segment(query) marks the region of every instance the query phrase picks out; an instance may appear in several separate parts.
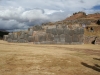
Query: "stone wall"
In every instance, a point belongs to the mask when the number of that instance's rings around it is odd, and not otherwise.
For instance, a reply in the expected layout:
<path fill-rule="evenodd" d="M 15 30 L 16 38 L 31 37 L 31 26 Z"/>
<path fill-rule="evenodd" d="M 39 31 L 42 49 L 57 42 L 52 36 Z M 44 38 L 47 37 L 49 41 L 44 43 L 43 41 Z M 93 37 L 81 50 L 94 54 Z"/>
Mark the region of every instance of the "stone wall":
<path fill-rule="evenodd" d="M 100 37 L 97 37 L 95 43 L 95 44 L 100 45 Z"/>
<path fill-rule="evenodd" d="M 84 39 L 84 44 L 95 44 L 100 45 L 100 37 L 94 36 L 85 36 Z"/>
<path fill-rule="evenodd" d="M 95 44 L 95 41 L 96 37 L 94 36 L 85 36 L 84 39 L 84 43 L 87 44 Z"/>
<path fill-rule="evenodd" d="M 69 26 L 65 25 L 67 26 L 62 25 L 64 26 L 60 25 L 56 25 L 54 26 L 46 26 L 46 28 L 40 26 L 40 27 L 38 26 L 32 27 L 27 30 L 29 31 L 23 31 L 11 33 L 9 33 L 7 37 L 7 35 L 3 36 L 5 37 L 4 41 L 5 40 L 9 42 L 23 43 L 32 42 L 36 44 L 81 44 L 83 43 L 83 39 L 84 29 L 81 27 Z"/>
<path fill-rule="evenodd" d="M 4 40 L 9 42 L 18 43 L 26 43 L 30 42 L 36 44 L 84 44 L 82 43 L 87 44 L 100 44 L 100 39 L 97 35 L 93 35 L 95 32 L 96 30 L 96 34 L 99 30 L 100 29 L 95 29 L 100 27 L 92 27 L 93 29 L 93 31 L 90 31 L 90 30 L 86 28 L 84 32 L 84 28 L 82 27 L 79 26 L 81 25 L 62 25 L 58 24 L 60 25 L 56 25 L 50 26 L 50 25 L 39 27 L 40 26 L 35 27 L 37 26 L 29 28 L 28 29 L 27 31 L 22 31 L 10 33 L 8 35 L 4 35 Z M 91 32 L 91 36 L 90 34 Z M 87 31 L 89 32 L 86 32 Z"/>

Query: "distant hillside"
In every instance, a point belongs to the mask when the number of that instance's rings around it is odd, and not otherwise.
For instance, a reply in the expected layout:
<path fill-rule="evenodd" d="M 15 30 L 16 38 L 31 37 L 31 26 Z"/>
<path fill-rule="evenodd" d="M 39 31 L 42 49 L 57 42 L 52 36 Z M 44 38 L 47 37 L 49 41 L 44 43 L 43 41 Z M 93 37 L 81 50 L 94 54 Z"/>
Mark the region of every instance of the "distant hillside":
<path fill-rule="evenodd" d="M 88 14 L 87 16 L 85 12 L 76 12 L 78 13 L 73 13 L 73 15 L 65 19 L 67 20 L 71 20 L 82 19 L 93 19 L 97 20 L 100 19 L 100 13 Z"/>
<path fill-rule="evenodd" d="M 85 18 L 86 17 L 86 13 L 82 12 L 77 12 L 79 13 L 73 13 L 73 15 L 65 19 L 68 20 L 74 20 L 82 18 Z"/>
<path fill-rule="evenodd" d="M 68 24 L 80 24 L 93 25 L 100 25 L 100 13 L 88 14 L 87 16 L 85 12 L 79 12 L 77 13 L 73 13 L 73 15 L 65 19 L 64 21 L 67 21 Z"/>
<path fill-rule="evenodd" d="M 53 23 L 51 22 L 43 24 L 41 25 L 48 25 L 50 26 L 53 25 L 51 26 L 56 25 L 82 25 L 83 24 L 87 26 L 89 25 L 92 26 L 96 26 L 100 25 L 100 13 L 88 14 L 87 16 L 85 12 L 76 12 L 78 13 L 73 13 L 73 15 L 69 17 L 68 17 L 65 19 L 61 21 L 58 21 Z"/>
<path fill-rule="evenodd" d="M 10 33 L 5 30 L 0 30 L 0 39 L 4 39 L 3 38 L 4 35 L 8 35 L 8 33 Z"/>

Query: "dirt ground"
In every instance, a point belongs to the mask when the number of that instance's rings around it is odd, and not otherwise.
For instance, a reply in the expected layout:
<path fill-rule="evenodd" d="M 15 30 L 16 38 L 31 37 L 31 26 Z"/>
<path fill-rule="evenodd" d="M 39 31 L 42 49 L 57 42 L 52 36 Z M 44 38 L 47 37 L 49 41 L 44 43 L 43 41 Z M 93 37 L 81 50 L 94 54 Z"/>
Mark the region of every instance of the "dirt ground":
<path fill-rule="evenodd" d="M 26 44 L 14 43 L 9 43 L 2 41 L 0 41 L 0 75 L 100 75 L 100 45 L 35 45 L 30 43 Z"/>

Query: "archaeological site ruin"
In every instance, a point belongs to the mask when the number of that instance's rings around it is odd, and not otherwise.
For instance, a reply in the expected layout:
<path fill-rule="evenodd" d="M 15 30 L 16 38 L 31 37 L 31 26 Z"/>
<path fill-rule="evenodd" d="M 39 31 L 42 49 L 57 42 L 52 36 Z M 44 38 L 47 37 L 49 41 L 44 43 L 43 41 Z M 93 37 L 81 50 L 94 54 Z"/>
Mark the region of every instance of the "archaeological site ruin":
<path fill-rule="evenodd" d="M 75 13 L 71 16 L 62 21 L 60 21 L 53 23 L 51 22 L 40 25 L 37 25 L 29 28 L 25 31 L 21 31 L 9 33 L 8 35 L 4 35 L 4 40 L 9 42 L 16 43 L 26 43 L 43 44 L 100 44 L 100 13 L 98 13 L 86 15 L 86 13 L 82 12 L 77 12 L 79 13 Z"/>

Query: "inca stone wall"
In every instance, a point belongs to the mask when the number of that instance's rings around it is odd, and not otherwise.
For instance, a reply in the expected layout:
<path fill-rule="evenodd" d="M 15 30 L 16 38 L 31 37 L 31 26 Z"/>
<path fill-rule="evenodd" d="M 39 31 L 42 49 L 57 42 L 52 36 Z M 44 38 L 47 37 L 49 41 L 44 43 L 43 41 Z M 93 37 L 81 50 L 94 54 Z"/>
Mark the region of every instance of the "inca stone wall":
<path fill-rule="evenodd" d="M 100 26 L 87 26 L 84 30 L 84 43 L 87 44 L 99 44 L 100 42 Z"/>
<path fill-rule="evenodd" d="M 10 33 L 9 34 L 4 36 L 4 40 L 8 41 L 9 42 L 20 43 L 24 43 L 33 42 L 35 44 L 82 44 L 84 40 L 83 41 L 84 37 L 83 39 L 84 32 L 84 28 L 83 28 L 79 26 L 74 26 L 62 25 L 64 26 L 60 25 L 56 25 L 50 26 L 51 25 L 47 25 L 45 26 L 34 26 L 30 28 L 26 31 L 22 31 Z"/>
<path fill-rule="evenodd" d="M 85 36 L 84 39 L 84 44 L 95 44 L 100 45 L 100 37 L 92 36 Z"/>
<path fill-rule="evenodd" d="M 95 44 L 100 45 L 100 37 L 98 37 L 97 39 L 96 37 Z"/>
<path fill-rule="evenodd" d="M 97 37 L 93 36 L 85 36 L 84 39 L 84 43 L 87 44 L 95 44 L 95 38 Z"/>
<path fill-rule="evenodd" d="M 71 16 L 65 19 L 65 20 L 54 22 L 44 23 L 40 26 L 37 25 L 30 28 L 29 27 L 27 31 L 22 31 L 10 33 L 8 35 L 4 35 L 4 40 L 10 42 L 22 43 L 26 43 L 31 42 L 35 44 L 83 44 L 81 43 L 90 44 L 99 44 L 100 42 L 100 25 L 99 27 L 100 23 L 100 13 L 91 14 L 87 15 L 85 14 L 87 13 L 83 12 L 79 11 L 81 12 L 75 13 Z M 98 23 L 98 27 L 97 25 Z"/>

